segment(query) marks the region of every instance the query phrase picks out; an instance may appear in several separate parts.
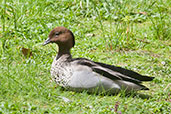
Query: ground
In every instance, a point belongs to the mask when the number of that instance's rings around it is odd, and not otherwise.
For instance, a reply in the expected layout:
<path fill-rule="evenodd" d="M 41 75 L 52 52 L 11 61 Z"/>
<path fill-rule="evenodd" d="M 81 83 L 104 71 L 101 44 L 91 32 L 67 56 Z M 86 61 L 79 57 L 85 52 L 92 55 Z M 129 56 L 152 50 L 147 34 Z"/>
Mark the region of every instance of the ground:
<path fill-rule="evenodd" d="M 68 0 L 63 0 L 59 1 L 53 0 L 0 0 L 0 15 L 1 19 L 0 24 L 0 94 L 0 114 L 13 113 L 92 113 L 96 114 L 109 113 L 129 114 L 148 113 L 157 113 L 168 114 L 171 110 L 171 39 L 171 6 L 171 0 L 147 0 L 123 0 L 92 0 L 76 0 L 72 1 Z M 57 52 L 57 47 L 54 43 L 47 46 L 42 46 L 42 44 L 47 38 L 50 30 L 57 26 L 64 26 L 74 32 L 76 44 L 72 50 L 71 49 L 73 57 L 84 57 L 94 61 L 101 62 L 118 66 L 133 70 L 142 74 L 155 77 L 154 81 L 142 83 L 151 89 L 148 91 L 141 91 L 127 95 L 120 93 L 117 95 L 101 95 L 89 94 L 85 92 L 79 93 L 63 90 L 52 81 L 51 82 L 50 70 L 51 64 Z"/>

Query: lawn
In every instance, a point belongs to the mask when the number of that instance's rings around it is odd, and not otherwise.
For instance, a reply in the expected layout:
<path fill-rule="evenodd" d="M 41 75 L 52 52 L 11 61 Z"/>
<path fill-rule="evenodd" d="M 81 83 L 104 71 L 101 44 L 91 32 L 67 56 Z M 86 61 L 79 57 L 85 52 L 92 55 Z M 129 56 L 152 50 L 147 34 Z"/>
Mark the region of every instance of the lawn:
<path fill-rule="evenodd" d="M 101 114 L 105 113 L 132 114 L 169 114 L 171 111 L 171 6 L 171 0 L 95 0 L 0 0 L 0 86 L 0 114 L 5 114 L 10 113 L 14 114 L 23 113 L 57 113 L 67 114 L 70 113 Z M 50 69 L 54 57 L 56 56 L 57 48 L 55 44 L 51 44 L 43 47 L 42 44 L 47 38 L 50 31 L 57 26 L 64 26 L 74 32 L 76 44 L 72 51 L 73 58 L 80 57 L 84 57 L 94 61 L 101 62 L 118 66 L 133 70 L 142 74 L 155 77 L 154 81 L 142 83 L 151 89 L 148 91 L 141 91 L 128 95 L 121 93 L 114 95 L 101 95 L 89 94 L 85 92 L 79 93 L 63 90 L 52 81 L 51 82 Z"/>

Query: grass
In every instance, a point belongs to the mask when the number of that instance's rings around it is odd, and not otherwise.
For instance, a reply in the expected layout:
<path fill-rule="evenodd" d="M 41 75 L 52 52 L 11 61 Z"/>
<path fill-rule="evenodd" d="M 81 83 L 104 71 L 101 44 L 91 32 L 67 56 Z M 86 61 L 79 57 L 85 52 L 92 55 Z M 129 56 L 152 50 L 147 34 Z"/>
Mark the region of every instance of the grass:
<path fill-rule="evenodd" d="M 53 0 L 0 0 L 0 15 L 1 19 L 0 24 L 0 94 L 0 114 L 13 113 L 98 113 L 126 113 L 130 114 L 147 113 L 159 113 L 168 114 L 171 110 L 171 82 L 171 29 L 170 21 L 171 13 L 171 0 L 138 0 L 99 0 L 92 1 L 88 0 L 76 0 L 72 1 L 68 0 L 59 1 Z M 89 94 L 85 92 L 81 93 L 77 93 L 70 91 L 63 91 L 53 82 L 51 82 L 50 69 L 53 58 L 56 53 L 56 48 L 55 44 L 43 47 L 42 45 L 43 41 L 47 38 L 50 30 L 57 26 L 64 26 L 72 30 L 76 38 L 76 44 L 72 51 L 73 57 L 84 57 L 96 61 L 111 64 L 133 70 L 145 75 L 154 76 L 155 78 L 151 83 L 143 83 L 151 89 L 148 91 L 139 91 L 138 93 L 128 96 L 123 93 L 113 96 L 109 96 Z M 28 49 L 32 52 L 32 56 L 24 56 L 22 52 L 23 47 Z"/>

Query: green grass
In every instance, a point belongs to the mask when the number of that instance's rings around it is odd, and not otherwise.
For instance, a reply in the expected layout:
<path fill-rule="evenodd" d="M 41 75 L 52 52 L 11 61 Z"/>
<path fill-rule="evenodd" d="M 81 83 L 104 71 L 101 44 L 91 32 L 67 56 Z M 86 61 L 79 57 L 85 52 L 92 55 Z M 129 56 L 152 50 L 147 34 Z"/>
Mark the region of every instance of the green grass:
<path fill-rule="evenodd" d="M 75 1 L 67 0 L 60 1 L 52 0 L 0 0 L 0 71 L 0 114 L 13 113 L 90 113 L 99 114 L 108 113 L 137 114 L 152 113 L 169 114 L 171 111 L 171 84 L 171 57 L 171 1 L 169 0 L 115 0 L 73 0 Z M 72 51 L 73 57 L 84 57 L 96 61 L 111 64 L 133 70 L 145 75 L 154 76 L 155 78 L 152 82 L 143 84 L 151 89 L 148 91 L 139 91 L 138 93 L 128 96 L 123 93 L 113 96 L 109 96 L 89 94 L 85 92 L 81 93 L 77 93 L 70 91 L 63 91 L 51 81 L 50 70 L 51 64 L 56 53 L 56 47 L 54 44 L 43 47 L 42 45 L 43 41 L 47 38 L 50 30 L 57 26 L 64 26 L 72 30 L 76 39 L 76 44 Z M 33 56 L 29 57 L 25 57 L 21 52 L 22 47 L 29 48 L 32 52 Z M 70 102 L 65 102 L 62 97 L 70 99 Z"/>

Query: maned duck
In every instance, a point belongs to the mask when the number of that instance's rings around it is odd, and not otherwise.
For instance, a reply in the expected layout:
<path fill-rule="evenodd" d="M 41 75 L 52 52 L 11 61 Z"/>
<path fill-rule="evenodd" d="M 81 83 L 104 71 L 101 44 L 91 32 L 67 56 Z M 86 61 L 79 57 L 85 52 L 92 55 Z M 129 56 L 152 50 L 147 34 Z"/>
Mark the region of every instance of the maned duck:
<path fill-rule="evenodd" d="M 125 92 L 129 92 L 132 90 L 148 90 L 148 88 L 142 85 L 142 81 L 151 81 L 155 78 L 141 75 L 133 71 L 129 70 L 119 67 L 89 60 L 85 58 L 72 58 L 70 51 L 71 48 L 74 47 L 75 43 L 74 35 L 71 31 L 64 27 L 55 27 L 50 33 L 48 38 L 44 43 L 43 45 L 46 45 L 50 43 L 56 43 L 58 46 L 59 51 L 52 64 L 51 71 L 52 79 L 59 85 L 69 90 L 77 91 L 81 91 L 85 90 L 91 93 L 94 92 L 99 93 L 108 92 L 109 94 L 113 94 L 117 93 L 121 90 L 125 90 Z"/>

